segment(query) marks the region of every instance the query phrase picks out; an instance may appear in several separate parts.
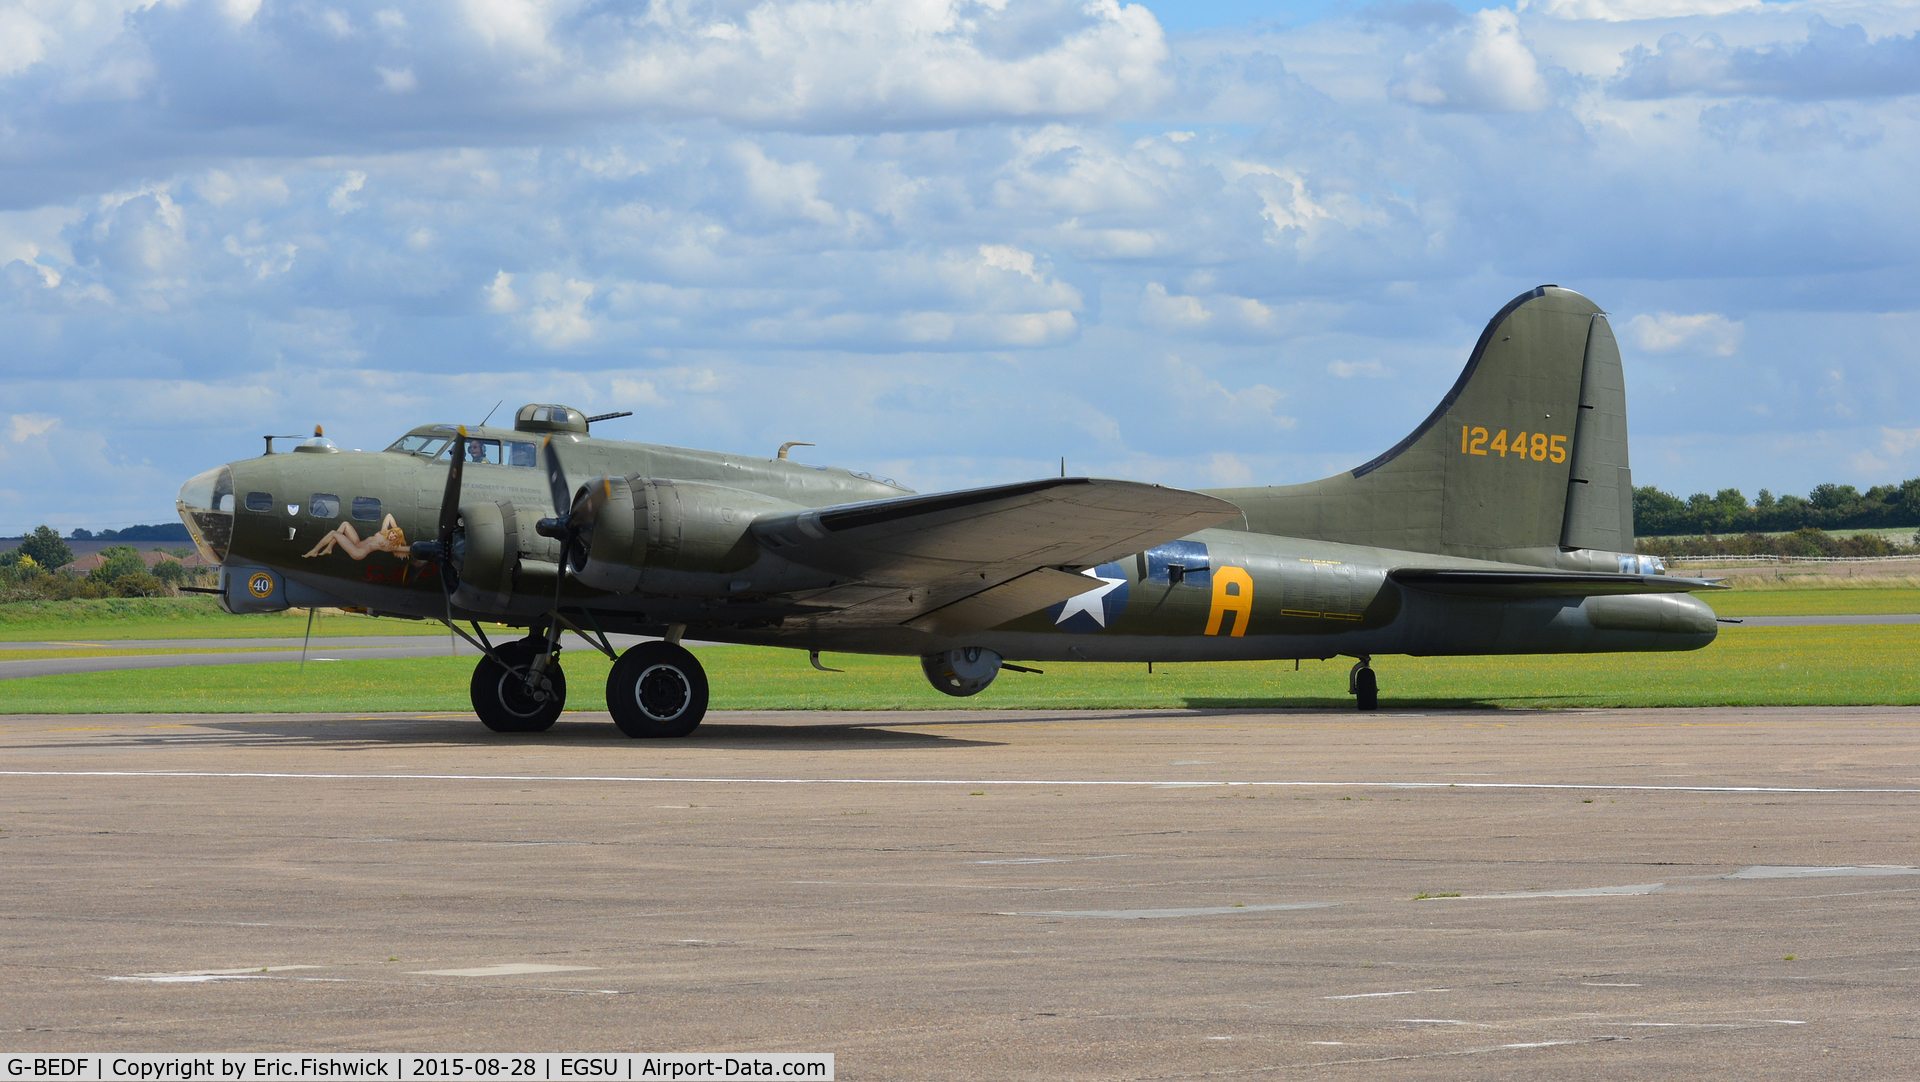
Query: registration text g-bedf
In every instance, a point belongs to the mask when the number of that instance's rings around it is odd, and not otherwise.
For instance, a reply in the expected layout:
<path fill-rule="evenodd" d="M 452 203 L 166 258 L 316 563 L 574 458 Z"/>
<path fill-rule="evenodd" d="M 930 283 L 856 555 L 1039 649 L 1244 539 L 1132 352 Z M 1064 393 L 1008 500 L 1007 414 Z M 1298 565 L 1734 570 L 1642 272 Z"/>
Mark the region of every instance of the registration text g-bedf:
<path fill-rule="evenodd" d="M 72 1078 L 81 1076 L 89 1063 L 86 1057 L 49 1057 L 9 1057 L 6 1063 L 6 1074 L 12 1078 Z"/>

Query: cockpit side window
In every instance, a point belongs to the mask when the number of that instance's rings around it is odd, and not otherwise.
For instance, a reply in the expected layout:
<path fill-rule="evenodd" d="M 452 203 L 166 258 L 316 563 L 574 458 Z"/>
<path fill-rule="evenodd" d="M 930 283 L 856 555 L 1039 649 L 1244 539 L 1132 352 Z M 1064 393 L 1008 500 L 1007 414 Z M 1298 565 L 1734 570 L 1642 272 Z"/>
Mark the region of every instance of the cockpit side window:
<path fill-rule="evenodd" d="M 493 439 L 469 439 L 466 446 L 465 459 L 468 464 L 498 464 L 502 463 L 501 452 L 501 441 Z M 438 457 L 447 457 L 446 453 Z"/>
<path fill-rule="evenodd" d="M 537 463 L 537 452 L 536 445 L 528 442 L 514 441 L 508 441 L 506 445 L 509 464 L 518 467 L 534 467 Z"/>

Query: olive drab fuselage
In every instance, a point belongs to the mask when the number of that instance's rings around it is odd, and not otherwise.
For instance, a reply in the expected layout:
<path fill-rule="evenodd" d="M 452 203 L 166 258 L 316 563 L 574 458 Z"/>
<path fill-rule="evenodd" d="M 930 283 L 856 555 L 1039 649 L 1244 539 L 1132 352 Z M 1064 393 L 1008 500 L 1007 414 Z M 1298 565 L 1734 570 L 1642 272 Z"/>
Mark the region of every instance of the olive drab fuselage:
<path fill-rule="evenodd" d="M 1086 577 L 1086 591 L 986 627 L 949 633 L 893 615 L 863 620 L 846 576 L 789 560 L 751 525 L 805 510 L 900 499 L 909 490 L 865 475 L 789 461 L 594 438 L 584 428 L 472 428 L 459 504 L 458 583 L 440 581 L 441 566 L 406 554 L 437 529 L 453 425 L 419 427 L 387 451 L 366 453 L 316 446 L 234 462 L 193 479 L 182 491 L 181 514 L 222 568 L 223 603 L 236 612 L 325 604 L 393 616 L 538 625 L 552 608 L 562 543 L 535 529 L 554 505 L 535 445 L 551 435 L 572 479 L 604 509 L 586 561 L 571 562 L 558 609 L 574 623 L 612 633 L 663 635 L 676 628 L 695 639 L 832 651 L 924 656 L 975 647 L 1009 660 L 1178 661 L 1697 649 L 1715 638 L 1715 615 L 1677 579 L 1671 591 L 1596 595 L 1513 582 L 1531 573 L 1642 579 L 1662 591 L 1658 562 L 1634 555 L 1619 352 L 1599 310 L 1578 293 L 1545 286 L 1515 299 L 1489 326 L 1460 380 L 1432 416 L 1396 448 L 1352 472 L 1305 485 L 1211 491 L 1240 512 L 1214 527 L 1094 566 L 1057 569 Z M 839 597 L 831 614 L 809 599 Z"/>

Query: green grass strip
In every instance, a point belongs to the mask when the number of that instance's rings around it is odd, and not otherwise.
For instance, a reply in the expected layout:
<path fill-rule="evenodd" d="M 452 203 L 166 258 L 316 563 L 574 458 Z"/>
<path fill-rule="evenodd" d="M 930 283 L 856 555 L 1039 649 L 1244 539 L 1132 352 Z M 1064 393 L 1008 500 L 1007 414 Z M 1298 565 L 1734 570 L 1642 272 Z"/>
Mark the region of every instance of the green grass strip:
<path fill-rule="evenodd" d="M 1727 628 L 1707 650 L 1681 653 L 1375 659 L 1385 711 L 1443 708 L 1569 708 L 1714 706 L 1920 704 L 1920 625 L 1869 625 L 1829 627 Z M 713 709 L 889 710 L 893 709 L 1152 708 L 1352 709 L 1345 691 L 1349 661 L 1306 662 L 1297 674 L 1290 662 L 1159 664 L 1151 676 L 1137 664 L 1052 663 L 1043 676 L 1004 672 L 989 690 L 966 700 L 941 695 L 926 684 L 915 659 L 829 654 L 828 663 L 849 670 L 841 675 L 815 672 L 800 651 L 747 647 L 707 647 L 697 650 L 709 671 Z M 0 682 L 0 713 L 83 713 L 467 711 L 471 658 L 428 658 L 309 662 L 303 675 L 295 663 L 268 663 L 49 676 Z M 606 659 L 586 650 L 571 650 L 564 661 L 574 708 L 603 710 Z"/>
<path fill-rule="evenodd" d="M 176 598 L 120 598 L 61 601 L 39 600 L 0 604 L 0 641 L 166 639 L 193 638 L 299 638 L 306 633 L 306 611 L 235 616 L 220 611 L 211 596 L 188 596 Z M 314 639 L 376 635 L 448 635 L 443 624 L 428 622 L 324 612 L 314 623 Z"/>
<path fill-rule="evenodd" d="M 1698 594 L 1718 615 L 1731 617 L 1785 615 L 1874 615 L 1920 613 L 1920 588 L 1845 588 L 1745 590 L 1737 588 L 1733 590 Z"/>

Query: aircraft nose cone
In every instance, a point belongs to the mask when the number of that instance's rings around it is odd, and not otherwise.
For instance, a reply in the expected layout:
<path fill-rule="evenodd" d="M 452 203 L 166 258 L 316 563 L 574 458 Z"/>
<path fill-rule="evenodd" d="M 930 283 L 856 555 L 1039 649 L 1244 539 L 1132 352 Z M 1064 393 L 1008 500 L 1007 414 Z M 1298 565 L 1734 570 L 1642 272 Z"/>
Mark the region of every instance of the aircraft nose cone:
<path fill-rule="evenodd" d="M 234 513 L 234 483 L 230 466 L 222 465 L 196 475 L 183 484 L 176 499 L 176 509 L 202 556 L 216 564 L 224 563 L 232 540 Z"/>

